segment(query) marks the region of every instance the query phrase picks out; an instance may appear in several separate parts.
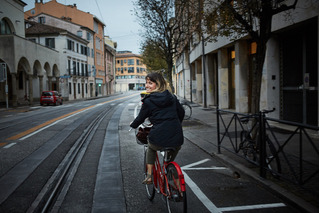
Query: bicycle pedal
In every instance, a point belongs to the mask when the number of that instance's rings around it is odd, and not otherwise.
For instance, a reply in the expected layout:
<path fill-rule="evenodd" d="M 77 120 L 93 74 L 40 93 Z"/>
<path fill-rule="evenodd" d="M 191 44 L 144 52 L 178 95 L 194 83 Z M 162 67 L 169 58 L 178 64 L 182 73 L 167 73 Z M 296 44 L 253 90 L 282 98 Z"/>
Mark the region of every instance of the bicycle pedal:
<path fill-rule="evenodd" d="M 172 200 L 176 202 L 180 202 L 181 201 L 181 197 L 177 194 L 173 194 L 171 198 Z"/>

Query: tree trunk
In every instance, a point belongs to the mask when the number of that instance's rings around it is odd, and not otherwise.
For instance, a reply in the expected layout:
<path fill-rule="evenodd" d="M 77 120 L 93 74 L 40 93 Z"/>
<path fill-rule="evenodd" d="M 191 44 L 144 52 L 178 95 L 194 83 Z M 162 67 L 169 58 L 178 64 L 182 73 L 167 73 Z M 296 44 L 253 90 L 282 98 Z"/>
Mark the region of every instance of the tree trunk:
<path fill-rule="evenodd" d="M 168 82 L 172 93 L 176 92 L 175 91 L 175 89 L 173 85 L 172 78 L 173 61 L 171 58 L 167 60 L 167 64 L 168 66 L 167 68 L 165 77 Z"/>
<path fill-rule="evenodd" d="M 262 41 L 257 43 L 257 57 L 255 69 L 253 73 L 252 82 L 252 94 L 251 109 L 251 113 L 258 113 L 260 109 L 260 105 L 261 87 L 262 77 L 264 61 L 265 61 L 266 43 L 267 42 Z"/>

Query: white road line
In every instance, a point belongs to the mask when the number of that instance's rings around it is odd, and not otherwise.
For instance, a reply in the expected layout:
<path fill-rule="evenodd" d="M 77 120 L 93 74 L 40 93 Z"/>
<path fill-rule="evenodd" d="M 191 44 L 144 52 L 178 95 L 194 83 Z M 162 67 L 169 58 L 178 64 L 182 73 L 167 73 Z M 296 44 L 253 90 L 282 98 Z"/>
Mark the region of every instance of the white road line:
<path fill-rule="evenodd" d="M 265 204 L 249 205 L 243 206 L 227 207 L 223 207 L 218 209 L 222 211 L 224 212 L 229 211 L 233 211 L 250 210 L 256 209 L 271 208 L 279 207 L 283 207 L 287 206 L 283 203 L 273 203 L 271 204 Z"/>
<path fill-rule="evenodd" d="M 7 149 L 15 145 L 17 143 L 11 143 L 7 145 L 3 147 L 3 148 Z"/>
<path fill-rule="evenodd" d="M 183 170 L 184 177 L 186 182 L 190 188 L 198 198 L 210 212 L 219 213 L 223 212 L 219 210 L 209 199 L 201 190 L 192 180 Z"/>
<path fill-rule="evenodd" d="M 183 168 L 184 171 L 189 170 L 224 170 L 228 168 L 224 167 L 199 167 L 197 168 Z"/>
<path fill-rule="evenodd" d="M 192 180 L 186 173 L 185 171 L 192 170 L 211 170 L 224 169 L 228 169 L 225 167 L 214 167 L 216 166 L 209 167 L 205 167 L 191 168 L 191 167 L 199 165 L 209 161 L 209 159 L 205 159 L 182 167 L 181 167 L 185 180 L 186 183 L 197 197 L 210 212 L 216 213 L 220 213 L 230 211 L 237 211 L 248 210 L 257 209 L 272 208 L 283 207 L 287 206 L 283 203 L 262 204 L 252 205 L 239 206 L 229 207 L 225 207 L 219 208 L 216 206 L 214 204 L 201 190 Z"/>
<path fill-rule="evenodd" d="M 209 159 L 205 159 L 200 161 L 187 165 L 186 165 L 180 168 L 183 169 L 189 168 L 194 166 L 199 165 L 208 161 L 209 161 Z"/>

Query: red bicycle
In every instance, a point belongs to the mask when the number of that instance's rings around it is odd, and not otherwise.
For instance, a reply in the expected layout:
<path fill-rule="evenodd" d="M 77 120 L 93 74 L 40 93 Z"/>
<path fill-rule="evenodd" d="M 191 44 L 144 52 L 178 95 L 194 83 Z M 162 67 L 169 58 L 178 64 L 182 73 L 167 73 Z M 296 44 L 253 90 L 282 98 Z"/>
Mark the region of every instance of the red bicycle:
<path fill-rule="evenodd" d="M 160 151 L 160 152 L 165 154 L 160 156 L 162 159 L 162 165 L 157 151 L 156 160 L 153 169 L 152 180 L 152 184 L 146 184 L 146 189 L 148 198 L 150 201 L 154 199 L 155 193 L 157 190 L 157 193 L 161 193 L 165 199 L 167 208 L 169 213 L 174 212 L 187 212 L 187 203 L 186 190 L 184 176 L 180 167 L 176 162 L 170 160 L 171 156 L 170 153 L 176 150 L 174 147 L 167 147 Z M 147 174 L 146 155 L 148 145 L 144 145 L 144 177 L 146 178 Z"/>

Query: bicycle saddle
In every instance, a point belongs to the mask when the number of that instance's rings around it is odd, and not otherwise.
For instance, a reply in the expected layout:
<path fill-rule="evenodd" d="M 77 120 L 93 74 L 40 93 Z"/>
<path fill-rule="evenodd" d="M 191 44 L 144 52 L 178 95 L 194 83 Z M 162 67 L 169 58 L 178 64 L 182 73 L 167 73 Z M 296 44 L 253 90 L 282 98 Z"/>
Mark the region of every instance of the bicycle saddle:
<path fill-rule="evenodd" d="M 160 150 L 161 152 L 170 151 L 174 151 L 177 149 L 174 147 L 165 147 Z"/>

